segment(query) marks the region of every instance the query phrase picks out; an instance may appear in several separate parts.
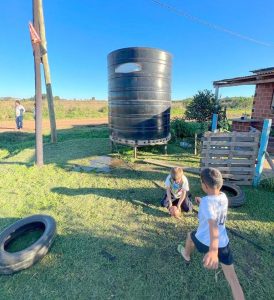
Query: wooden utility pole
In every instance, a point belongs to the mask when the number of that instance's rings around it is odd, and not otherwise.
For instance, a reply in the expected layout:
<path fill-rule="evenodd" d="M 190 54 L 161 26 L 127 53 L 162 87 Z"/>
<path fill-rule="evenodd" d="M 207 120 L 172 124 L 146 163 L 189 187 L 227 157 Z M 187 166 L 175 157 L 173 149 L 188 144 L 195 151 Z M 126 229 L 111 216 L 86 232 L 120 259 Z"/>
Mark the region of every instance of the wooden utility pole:
<path fill-rule="evenodd" d="M 41 61 L 40 46 L 40 42 L 33 39 L 32 38 L 32 42 L 34 53 L 35 76 L 35 124 L 36 146 L 36 166 L 43 166 L 43 148 L 42 127 L 42 101 L 41 78 L 41 74 L 40 65 Z M 33 0 L 33 22 L 35 31 L 39 35 L 38 11 L 37 0 Z"/>
<path fill-rule="evenodd" d="M 44 75 L 46 87 L 47 98 L 48 104 L 48 108 L 50 120 L 51 132 L 51 142 L 56 144 L 57 140 L 56 123 L 55 117 L 54 104 L 52 89 L 50 71 L 49 63 L 48 61 L 47 46 L 45 28 L 42 0 L 37 0 L 38 19 L 40 32 L 41 42 L 41 49 L 42 61 L 44 69 Z"/>

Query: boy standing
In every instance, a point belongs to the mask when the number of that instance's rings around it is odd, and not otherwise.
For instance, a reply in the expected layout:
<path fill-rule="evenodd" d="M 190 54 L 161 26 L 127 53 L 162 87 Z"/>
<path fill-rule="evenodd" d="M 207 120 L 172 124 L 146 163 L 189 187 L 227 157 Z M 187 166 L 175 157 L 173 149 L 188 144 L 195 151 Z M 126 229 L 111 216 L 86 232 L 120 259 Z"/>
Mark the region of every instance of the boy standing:
<path fill-rule="evenodd" d="M 198 214 L 199 224 L 197 231 L 194 231 L 188 234 L 185 246 L 185 248 L 181 244 L 177 246 L 179 252 L 187 262 L 190 262 L 190 256 L 195 246 L 198 251 L 205 254 L 203 261 L 204 267 L 211 269 L 218 269 L 218 262 L 220 261 L 224 274 L 231 288 L 234 299 L 239 300 L 244 299 L 244 295 L 233 266 L 233 260 L 225 225 L 228 206 L 228 201 L 226 195 L 220 191 L 223 181 L 220 171 L 214 168 L 206 168 L 201 173 L 201 183 L 203 191 L 208 195 L 202 198 L 198 197 L 195 198 L 196 202 L 200 205 Z"/>
<path fill-rule="evenodd" d="M 23 128 L 23 115 L 25 112 L 25 108 L 21 105 L 19 100 L 16 100 L 15 103 L 15 108 L 16 124 L 18 130 L 19 130 Z"/>
<path fill-rule="evenodd" d="M 166 208 L 169 209 L 173 206 L 177 206 L 179 210 L 183 209 L 183 211 L 187 212 L 192 210 L 192 203 L 189 198 L 190 198 L 189 189 L 189 184 L 187 179 L 183 172 L 182 168 L 178 167 L 174 167 L 176 168 L 172 168 L 170 173 L 167 177 L 165 181 L 166 191 L 166 193 L 164 197 L 161 202 L 161 205 Z"/>

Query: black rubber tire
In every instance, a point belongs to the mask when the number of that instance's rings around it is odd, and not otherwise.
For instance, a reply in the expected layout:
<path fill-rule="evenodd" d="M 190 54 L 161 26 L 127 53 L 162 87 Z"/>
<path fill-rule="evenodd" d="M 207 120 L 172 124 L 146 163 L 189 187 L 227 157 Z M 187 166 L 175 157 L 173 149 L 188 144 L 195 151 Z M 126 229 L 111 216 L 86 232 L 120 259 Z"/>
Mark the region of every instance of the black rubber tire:
<path fill-rule="evenodd" d="M 228 196 L 228 207 L 239 207 L 243 205 L 245 201 L 245 195 L 241 188 L 240 187 L 236 185 L 231 183 L 225 182 L 220 190 L 225 193 L 227 192 L 232 193 L 235 195 L 233 196 Z"/>
<path fill-rule="evenodd" d="M 56 232 L 56 223 L 54 219 L 50 216 L 46 215 L 33 215 L 23 219 L 16 222 L 10 226 L 0 233 L 0 274 L 11 274 L 27 268 L 31 266 L 44 257 L 48 251 L 53 242 Z M 21 251 L 12 253 L 6 251 L 5 248 L 10 242 L 25 232 L 32 229 L 39 228 L 39 227 L 44 229 L 43 233 L 38 240 L 31 245 L 25 249 Z"/>

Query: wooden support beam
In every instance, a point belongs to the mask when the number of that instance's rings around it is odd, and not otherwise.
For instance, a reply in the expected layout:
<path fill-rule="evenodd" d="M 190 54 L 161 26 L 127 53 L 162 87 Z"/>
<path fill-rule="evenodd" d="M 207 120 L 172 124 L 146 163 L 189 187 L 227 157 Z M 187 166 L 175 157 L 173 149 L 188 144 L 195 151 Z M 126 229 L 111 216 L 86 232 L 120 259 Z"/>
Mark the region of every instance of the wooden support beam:
<path fill-rule="evenodd" d="M 230 82 L 224 83 L 214 83 L 214 87 L 229 87 L 233 86 L 248 85 L 253 85 L 267 83 L 274 83 L 274 78 L 272 78 L 268 79 L 255 80 L 247 81 Z"/>
<path fill-rule="evenodd" d="M 219 87 L 217 87 L 219 86 L 215 87 L 215 112 L 212 117 L 212 126 L 211 131 L 214 132 L 217 130 L 218 118 L 217 110 L 219 98 Z"/>
<path fill-rule="evenodd" d="M 219 97 L 219 87 L 217 87 L 219 86 L 215 87 L 215 100 L 218 101 Z"/>
<path fill-rule="evenodd" d="M 39 43 L 33 43 L 34 56 L 35 76 L 35 125 L 36 147 L 35 149 L 36 163 L 37 166 L 43 166 L 43 149 L 42 126 L 42 100 L 41 77 L 40 63 L 41 63 L 40 47 Z M 38 10 L 38 0 L 33 0 L 33 24 L 36 31 L 39 36 Z"/>
<path fill-rule="evenodd" d="M 42 0 L 38 0 L 38 5 L 37 3 L 39 26 L 40 29 L 41 45 L 42 61 L 44 69 L 44 74 L 46 89 L 48 105 L 49 117 L 50 117 L 51 137 L 51 141 L 52 143 L 56 143 L 57 141 L 56 122 L 55 118 L 54 103 L 51 80 L 49 62 L 48 60 L 47 47 L 45 28 Z"/>
<path fill-rule="evenodd" d="M 194 154 L 196 157 L 197 153 L 197 133 L 195 133 L 194 140 Z"/>
<path fill-rule="evenodd" d="M 218 114 L 213 114 L 212 119 L 212 126 L 211 131 L 214 132 L 217 130 L 218 116 Z"/>
<path fill-rule="evenodd" d="M 265 153 L 267 148 L 270 131 L 272 122 L 272 119 L 265 119 L 264 122 L 261 137 L 260 142 L 260 146 L 258 155 L 256 168 L 255 171 L 255 175 L 253 180 L 253 184 L 256 188 L 259 184 L 260 180 L 262 171 L 265 158 Z"/>

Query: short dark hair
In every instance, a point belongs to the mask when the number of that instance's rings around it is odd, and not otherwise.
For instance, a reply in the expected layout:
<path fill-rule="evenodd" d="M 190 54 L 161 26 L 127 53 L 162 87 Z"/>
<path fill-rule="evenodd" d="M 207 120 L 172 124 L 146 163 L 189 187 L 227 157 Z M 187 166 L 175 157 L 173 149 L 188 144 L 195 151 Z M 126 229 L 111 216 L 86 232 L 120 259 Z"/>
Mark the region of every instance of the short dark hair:
<path fill-rule="evenodd" d="M 221 172 L 218 169 L 214 168 L 206 168 L 202 170 L 201 175 L 201 181 L 206 185 L 211 188 L 217 189 L 221 189 L 221 188 L 223 184 L 223 180 Z"/>
<path fill-rule="evenodd" d="M 14 101 L 19 104 L 20 104 L 20 101 L 18 100 Z"/>

